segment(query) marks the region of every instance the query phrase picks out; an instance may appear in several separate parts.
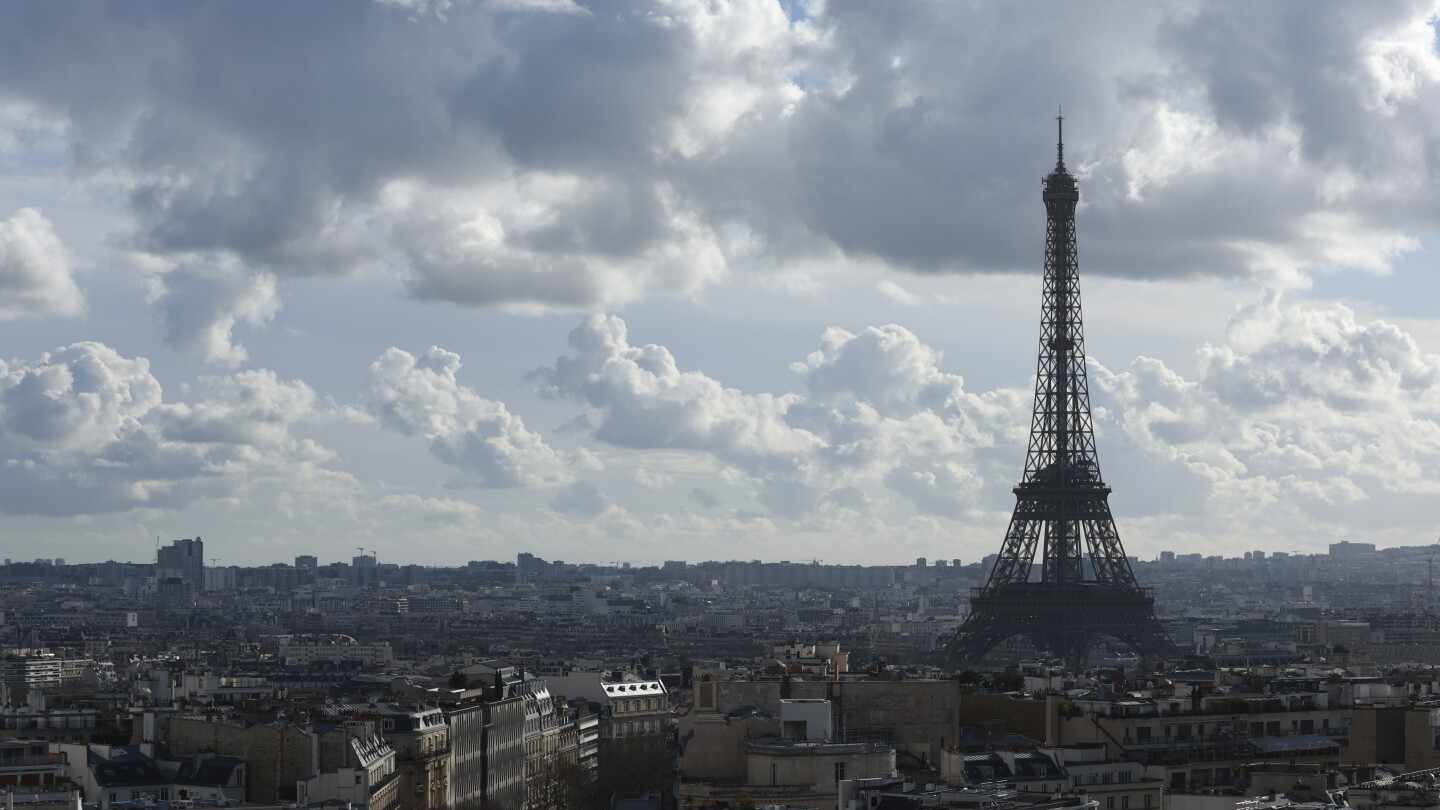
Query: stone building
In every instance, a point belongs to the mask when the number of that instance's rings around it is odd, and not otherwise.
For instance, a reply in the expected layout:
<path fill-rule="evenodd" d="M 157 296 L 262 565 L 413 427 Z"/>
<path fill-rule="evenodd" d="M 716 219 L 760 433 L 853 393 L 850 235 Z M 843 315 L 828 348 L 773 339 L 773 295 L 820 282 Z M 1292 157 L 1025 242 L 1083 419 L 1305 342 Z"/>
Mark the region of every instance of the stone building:
<path fill-rule="evenodd" d="M 598 707 L 601 724 L 601 736 L 606 739 L 617 739 L 666 733 L 673 715 L 669 694 L 663 682 L 654 677 L 645 677 L 623 672 L 571 671 L 546 679 L 549 692 L 570 699 L 581 698 Z"/>
<path fill-rule="evenodd" d="M 451 753 L 450 800 L 454 808 L 474 808 L 482 806 L 502 810 L 523 810 L 525 799 L 525 765 L 526 701 L 522 695 L 508 695 L 502 686 L 483 686 L 441 694 L 441 708 L 450 732 Z"/>
<path fill-rule="evenodd" d="M 367 810 L 397 810 L 400 806 L 400 773 L 396 766 L 396 750 L 379 736 L 369 723 L 353 722 L 340 726 L 316 730 L 315 761 L 307 776 L 296 782 L 296 805 L 336 803 Z"/>
<path fill-rule="evenodd" d="M 1399 766 L 1405 773 L 1440 767 L 1440 706 L 1358 706 L 1354 708 L 1350 731 L 1350 743 L 1344 754 L 1345 763 L 1360 765 L 1381 764 Z"/>
<path fill-rule="evenodd" d="M 296 800 L 296 783 L 311 774 L 311 730 L 285 722 L 257 723 L 224 720 L 207 715 L 183 715 L 170 718 L 164 738 L 172 753 L 180 755 L 216 753 L 244 760 L 248 766 L 245 800 L 250 803 L 269 804 Z"/>
<path fill-rule="evenodd" d="M 733 800 L 742 793 L 759 802 L 772 802 L 801 807 L 833 807 L 841 781 L 896 776 L 896 751 L 893 745 L 880 741 L 839 741 L 834 738 L 831 703 L 822 699 L 782 700 L 778 716 L 751 705 L 723 715 L 712 708 L 696 710 L 681 717 L 681 797 L 696 806 L 714 806 Z"/>
<path fill-rule="evenodd" d="M 388 702 L 334 702 L 323 704 L 322 711 L 328 718 L 349 722 L 359 721 L 367 723 L 396 750 L 396 765 L 401 781 L 399 792 L 401 806 L 410 810 L 436 810 L 451 805 L 451 782 L 452 750 L 449 727 L 440 708 L 414 708 Z"/>

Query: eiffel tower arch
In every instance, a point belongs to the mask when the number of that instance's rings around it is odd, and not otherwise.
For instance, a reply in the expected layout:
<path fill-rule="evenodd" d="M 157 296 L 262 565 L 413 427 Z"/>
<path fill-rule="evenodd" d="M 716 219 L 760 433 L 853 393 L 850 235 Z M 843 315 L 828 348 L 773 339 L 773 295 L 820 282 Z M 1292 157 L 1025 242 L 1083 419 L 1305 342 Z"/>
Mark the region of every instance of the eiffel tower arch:
<path fill-rule="evenodd" d="M 1145 657 L 1160 658 L 1175 655 L 1175 647 L 1154 614 L 1152 593 L 1137 584 L 1107 503 L 1111 491 L 1101 478 L 1093 431 L 1084 346 L 1076 244 L 1075 213 L 1079 198 L 1078 182 L 1063 164 L 1063 118 L 1057 117 L 1057 164 L 1042 184 L 1047 223 L 1041 329 L 1033 416 L 1023 479 L 1015 488 L 1016 504 L 999 556 L 984 586 L 973 591 L 969 616 L 946 644 L 948 651 L 967 662 L 978 662 L 1000 642 L 1018 635 L 1073 666 L 1084 666 L 1092 646 L 1103 636 L 1120 640 Z M 1089 551 L 1089 570 L 1082 553 Z"/>

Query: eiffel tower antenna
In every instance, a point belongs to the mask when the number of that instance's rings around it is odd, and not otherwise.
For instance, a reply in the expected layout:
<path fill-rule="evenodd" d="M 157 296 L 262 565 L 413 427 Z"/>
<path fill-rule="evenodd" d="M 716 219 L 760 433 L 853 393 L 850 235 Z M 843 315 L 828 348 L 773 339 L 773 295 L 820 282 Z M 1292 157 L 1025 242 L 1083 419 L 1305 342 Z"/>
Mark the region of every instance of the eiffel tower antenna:
<path fill-rule="evenodd" d="M 1042 197 L 1047 213 L 1042 315 L 1032 426 L 1022 481 L 1014 490 L 1017 500 L 1002 548 L 986 584 L 972 594 L 970 615 L 947 643 L 948 651 L 974 663 L 1005 639 L 1019 635 L 1072 666 L 1084 666 L 1092 645 L 1105 635 L 1120 640 L 1140 654 L 1152 658 L 1173 655 L 1175 647 L 1154 615 L 1152 594 L 1136 582 L 1108 506 L 1109 487 L 1101 480 L 1089 399 L 1078 272 L 1075 213 L 1079 197 L 1077 180 L 1063 166 L 1063 140 L 1057 140 L 1057 166 L 1044 180 Z M 1057 137 L 1063 138 L 1063 117 L 1057 114 Z"/>
<path fill-rule="evenodd" d="M 1056 167 L 1057 171 L 1064 171 L 1063 136 L 1063 108 L 1057 108 L 1057 114 L 1056 118 L 1057 124 L 1057 162 Z"/>

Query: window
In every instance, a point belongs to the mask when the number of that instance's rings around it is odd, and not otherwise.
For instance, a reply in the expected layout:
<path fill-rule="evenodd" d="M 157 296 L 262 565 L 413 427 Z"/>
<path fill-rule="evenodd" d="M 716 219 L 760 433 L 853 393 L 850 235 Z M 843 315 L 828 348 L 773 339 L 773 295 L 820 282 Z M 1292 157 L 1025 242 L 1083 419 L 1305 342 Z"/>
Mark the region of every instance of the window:
<path fill-rule="evenodd" d="M 1152 807 L 1152 795 L 1148 793 L 1143 796 L 1143 805 L 1146 810 L 1150 810 Z"/>
<path fill-rule="evenodd" d="M 1122 810 L 1129 810 L 1130 804 L 1130 795 L 1126 795 L 1121 797 L 1121 804 Z"/>
<path fill-rule="evenodd" d="M 1115 801 L 1113 796 L 1106 797 L 1106 806 L 1107 810 L 1115 810 Z"/>
<path fill-rule="evenodd" d="M 843 761 L 838 761 L 834 763 L 834 776 L 836 784 L 845 779 L 845 769 L 846 763 Z"/>

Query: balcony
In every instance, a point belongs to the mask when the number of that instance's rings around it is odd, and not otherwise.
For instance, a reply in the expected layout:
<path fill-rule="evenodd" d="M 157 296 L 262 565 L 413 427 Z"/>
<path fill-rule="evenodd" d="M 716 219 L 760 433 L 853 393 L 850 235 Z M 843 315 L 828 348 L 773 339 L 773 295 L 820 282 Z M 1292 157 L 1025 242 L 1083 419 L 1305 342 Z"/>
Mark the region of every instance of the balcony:
<path fill-rule="evenodd" d="M 895 745 L 885 742 L 843 742 L 792 740 L 783 738 L 762 738 L 755 740 L 747 740 L 743 745 L 745 751 L 773 754 L 801 756 L 834 755 L 894 752 Z"/>
<path fill-rule="evenodd" d="M 1252 734 L 1241 732 L 1184 736 L 1170 735 L 1154 735 L 1147 738 L 1125 738 L 1121 743 L 1127 751 L 1143 751 L 1150 748 L 1158 748 L 1170 749 L 1218 745 L 1237 744 L 1258 737 L 1326 736 L 1337 741 L 1347 740 L 1349 736 L 1349 726 L 1331 728 L 1278 730 L 1272 733 Z"/>
<path fill-rule="evenodd" d="M 57 767 L 63 764 L 62 754 L 51 754 L 11 757 L 0 757 L 0 770 L 27 769 L 38 769 L 52 767 Z"/>

